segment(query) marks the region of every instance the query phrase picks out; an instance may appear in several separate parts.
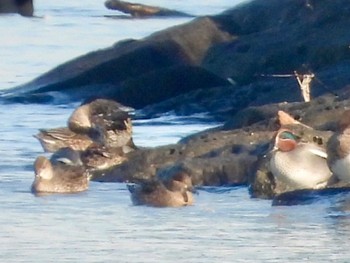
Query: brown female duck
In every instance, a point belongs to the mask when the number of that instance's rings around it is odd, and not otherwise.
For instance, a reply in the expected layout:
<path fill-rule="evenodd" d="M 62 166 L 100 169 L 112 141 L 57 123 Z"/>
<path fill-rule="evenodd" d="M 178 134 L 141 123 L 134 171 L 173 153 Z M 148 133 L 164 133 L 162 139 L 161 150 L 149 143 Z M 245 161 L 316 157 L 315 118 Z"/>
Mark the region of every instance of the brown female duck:
<path fill-rule="evenodd" d="M 129 192 L 130 190 L 132 203 L 135 205 L 146 205 L 156 207 L 179 207 L 183 206 L 192 205 L 194 201 L 192 193 L 192 182 L 190 176 L 184 173 L 183 173 L 165 181 L 158 179 L 144 181 L 139 184 L 131 184 L 127 185 Z"/>
<path fill-rule="evenodd" d="M 32 192 L 36 194 L 45 193 L 71 193 L 84 191 L 88 189 L 89 180 L 88 179 L 88 174 L 86 170 L 83 166 L 77 165 L 70 165 L 65 162 L 56 162 L 54 165 L 50 160 L 43 156 L 38 156 L 34 163 L 35 178 L 31 188 Z"/>
<path fill-rule="evenodd" d="M 54 152 L 63 147 L 69 147 L 76 150 L 85 150 L 93 142 L 110 147 L 121 147 L 125 145 L 135 148 L 132 139 L 132 125 L 130 117 L 127 111 L 124 110 L 128 108 L 117 102 L 111 100 L 101 99 L 98 99 L 84 104 L 75 109 L 68 120 L 68 128 L 66 127 L 44 130 L 43 128 L 37 135 L 33 136 L 38 139 L 45 151 L 50 152 Z"/>

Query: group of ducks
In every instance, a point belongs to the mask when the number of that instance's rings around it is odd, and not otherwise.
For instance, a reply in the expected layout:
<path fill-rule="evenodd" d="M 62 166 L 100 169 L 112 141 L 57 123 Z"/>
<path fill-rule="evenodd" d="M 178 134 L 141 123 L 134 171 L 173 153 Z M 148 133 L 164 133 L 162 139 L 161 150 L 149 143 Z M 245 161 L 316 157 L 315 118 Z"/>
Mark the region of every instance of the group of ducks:
<path fill-rule="evenodd" d="M 36 194 L 49 193 L 69 193 L 80 192 L 88 189 L 90 176 L 93 171 L 106 169 L 125 162 L 127 153 L 138 149 L 132 141 L 132 125 L 130 116 L 126 107 L 112 100 L 99 99 L 83 104 L 73 111 L 68 120 L 68 127 L 42 130 L 35 136 L 40 142 L 46 152 L 53 152 L 50 159 L 43 156 L 37 157 L 34 163 L 35 179 L 32 185 L 32 192 Z M 277 180 L 295 189 L 318 189 L 326 187 L 331 179 L 335 177 L 342 181 L 350 183 L 350 110 L 346 110 L 341 117 L 338 131 L 332 135 L 325 147 L 309 142 L 304 141 L 291 130 L 282 126 L 276 133 L 272 141 L 272 147 L 268 154 L 269 169 Z M 127 185 L 133 204 L 138 205 L 147 205 L 159 207 L 179 207 L 193 204 L 193 187 L 191 177 L 187 172 L 180 172 L 168 178 L 155 178 Z"/>
<path fill-rule="evenodd" d="M 320 189 L 324 188 L 336 179 L 344 183 L 350 183 L 350 110 L 346 110 L 340 117 L 337 130 L 329 139 L 325 147 L 309 142 L 305 142 L 290 130 L 283 128 L 279 129 L 275 135 L 273 148 L 269 154 L 269 169 L 277 180 L 295 189 Z"/>
<path fill-rule="evenodd" d="M 131 108 L 126 107 L 116 101 L 104 99 L 98 99 L 84 103 L 73 111 L 67 122 L 67 127 L 63 127 L 45 130 L 41 128 L 35 137 L 39 140 L 45 152 L 53 153 L 49 159 L 44 156 L 37 157 L 34 163 L 35 178 L 31 188 L 32 192 L 38 195 L 54 193 L 73 193 L 88 190 L 90 178 L 93 172 L 110 168 L 127 160 L 127 153 L 138 149 L 132 141 L 132 124 L 129 112 Z M 130 192 L 132 202 L 136 205 L 149 205 L 161 207 L 168 206 L 178 206 L 191 205 L 193 201 L 192 191 L 194 191 L 190 176 L 185 173 L 179 173 L 169 178 L 154 179 L 127 185 Z"/>

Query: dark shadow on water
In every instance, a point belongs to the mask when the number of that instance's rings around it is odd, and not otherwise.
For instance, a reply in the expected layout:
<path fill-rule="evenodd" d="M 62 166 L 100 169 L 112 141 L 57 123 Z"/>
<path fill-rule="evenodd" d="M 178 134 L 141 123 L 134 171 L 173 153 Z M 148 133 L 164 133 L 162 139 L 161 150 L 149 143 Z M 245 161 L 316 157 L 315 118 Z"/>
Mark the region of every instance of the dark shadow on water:
<path fill-rule="evenodd" d="M 208 192 L 208 193 L 223 194 L 240 189 L 241 189 L 247 186 L 246 185 L 238 184 L 233 185 L 217 186 L 204 186 L 196 187 L 197 190 Z"/>
<path fill-rule="evenodd" d="M 37 193 L 33 193 L 29 191 L 32 194 L 36 197 L 56 197 L 64 197 L 62 198 L 77 196 L 77 197 L 81 196 L 85 196 L 87 195 L 87 191 L 80 192 L 68 193 L 47 193 L 43 192 Z"/>
<path fill-rule="evenodd" d="M 339 195 L 350 194 L 350 187 L 345 188 L 330 188 L 314 190 L 310 189 L 306 189 L 293 191 L 280 194 L 274 197 L 272 201 L 272 206 L 286 206 L 303 205 L 307 205 L 312 204 L 319 201 L 326 200 L 332 197 Z"/>

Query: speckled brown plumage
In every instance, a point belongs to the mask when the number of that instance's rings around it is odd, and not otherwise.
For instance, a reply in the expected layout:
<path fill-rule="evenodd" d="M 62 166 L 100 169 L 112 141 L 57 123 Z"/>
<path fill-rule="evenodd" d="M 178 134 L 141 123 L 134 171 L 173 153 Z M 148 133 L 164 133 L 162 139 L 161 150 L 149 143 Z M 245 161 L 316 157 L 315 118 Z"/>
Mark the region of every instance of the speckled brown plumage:
<path fill-rule="evenodd" d="M 192 191 L 191 193 L 192 187 L 191 179 L 188 179 L 188 175 L 184 175 L 186 176 L 171 179 L 164 181 L 157 179 L 150 180 L 141 182 L 142 183 L 127 186 L 131 194 L 131 199 L 134 205 L 145 205 L 157 207 L 179 207 L 183 206 L 192 205 L 194 201 Z"/>
<path fill-rule="evenodd" d="M 55 152 L 61 148 L 70 147 L 75 150 L 85 150 L 93 142 L 89 135 L 76 133 L 72 131 L 66 127 L 60 127 L 62 128 L 44 129 L 40 129 L 38 134 L 34 135 L 35 138 L 37 138 L 46 152 Z"/>
<path fill-rule="evenodd" d="M 81 166 L 75 166 L 67 165 L 63 163 L 58 163 L 54 165 L 47 158 L 43 156 L 39 156 L 34 163 L 35 178 L 33 183 L 31 189 L 33 193 L 69 193 L 80 192 L 88 189 L 89 182 L 88 179 L 88 174 L 85 168 Z"/>

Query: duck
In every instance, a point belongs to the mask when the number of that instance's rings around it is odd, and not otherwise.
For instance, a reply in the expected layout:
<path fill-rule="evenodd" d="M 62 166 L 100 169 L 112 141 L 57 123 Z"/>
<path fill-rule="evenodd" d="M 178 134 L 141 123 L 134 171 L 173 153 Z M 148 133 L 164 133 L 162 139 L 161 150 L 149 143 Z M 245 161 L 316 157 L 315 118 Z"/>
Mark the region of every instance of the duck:
<path fill-rule="evenodd" d="M 131 200 L 134 205 L 143 205 L 155 207 L 179 207 L 193 205 L 194 201 L 193 194 L 192 195 L 193 188 L 191 179 L 188 175 L 184 173 L 180 173 L 175 177 L 166 181 L 161 180 L 157 178 L 142 181 L 136 184 L 127 184 L 127 187 L 131 195 Z"/>
<path fill-rule="evenodd" d="M 133 132 L 131 119 L 129 114 L 130 108 L 123 105 L 115 101 L 106 99 L 96 99 L 92 101 L 84 103 L 75 110 L 68 119 L 68 126 L 72 131 L 85 134 L 88 133 L 93 140 L 109 147 L 121 147 L 125 145 L 132 147 L 136 147 L 132 139 L 132 132 Z"/>
<path fill-rule="evenodd" d="M 327 143 L 326 149 L 328 156 L 327 161 L 330 169 L 334 174 L 341 182 L 350 183 L 350 110 L 347 110 L 342 113 L 338 122 L 338 126 L 337 131 L 332 134 Z"/>
<path fill-rule="evenodd" d="M 53 164 L 62 163 L 69 165 L 76 166 L 83 166 L 89 171 L 90 175 L 89 179 L 93 176 L 93 172 L 106 170 L 112 167 L 120 164 L 127 160 L 126 154 L 133 149 L 129 149 L 127 146 L 116 148 L 110 148 L 93 143 L 86 150 L 82 151 L 78 151 L 73 149 L 69 147 L 62 148 L 52 154 L 50 160 Z"/>
<path fill-rule="evenodd" d="M 91 144 L 86 150 L 80 152 L 82 162 L 88 170 L 92 172 L 95 171 L 99 171 L 108 169 L 112 167 L 120 164 L 127 160 L 126 154 L 133 149 L 129 149 L 128 146 L 120 147 L 111 147 L 103 146 L 95 144 Z"/>
<path fill-rule="evenodd" d="M 87 190 L 89 185 L 88 174 L 87 170 L 83 166 L 77 165 L 70 165 L 64 162 L 52 163 L 49 159 L 44 156 L 38 156 L 34 163 L 34 167 L 35 177 L 33 182 L 31 188 L 32 193 L 36 194 L 61 193 L 72 193 L 81 192 Z"/>
<path fill-rule="evenodd" d="M 39 129 L 39 133 L 34 136 L 41 144 L 45 152 L 55 152 L 61 148 L 69 147 L 75 150 L 80 151 L 86 150 L 92 143 L 96 143 L 110 147 L 121 147 L 126 145 L 133 149 L 137 148 L 132 139 L 132 123 L 128 112 L 132 109 L 112 100 L 102 99 L 97 99 L 90 102 L 84 103 L 75 109 L 70 116 L 67 122 L 67 127 L 62 127 L 50 129 Z"/>
<path fill-rule="evenodd" d="M 320 146 L 313 143 L 304 142 L 290 130 L 284 128 L 280 128 L 275 135 L 273 148 L 269 154 L 269 167 L 271 172 L 277 180 L 282 182 L 294 189 L 320 189 L 326 187 L 327 184 L 332 175 L 332 174 L 327 164 L 327 154 L 325 149 Z"/>
<path fill-rule="evenodd" d="M 50 161 L 53 165 L 60 164 L 64 164 L 72 166 L 82 166 L 84 165 L 81 157 L 81 151 L 76 150 L 69 147 L 65 147 L 59 149 L 51 155 L 50 160 Z"/>
<path fill-rule="evenodd" d="M 39 133 L 33 136 L 40 141 L 40 143 L 45 152 L 55 152 L 62 148 L 68 147 L 78 151 L 84 150 L 92 144 L 93 140 L 86 134 L 81 134 L 73 132 L 69 128 L 65 127 L 58 127 L 60 128 L 46 129 L 39 129 Z"/>

